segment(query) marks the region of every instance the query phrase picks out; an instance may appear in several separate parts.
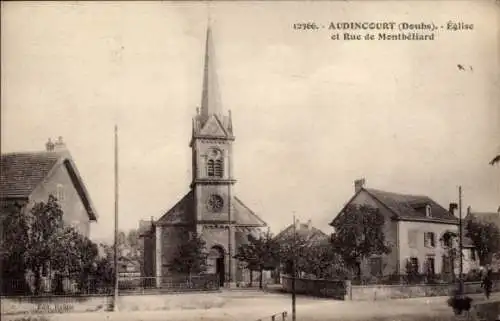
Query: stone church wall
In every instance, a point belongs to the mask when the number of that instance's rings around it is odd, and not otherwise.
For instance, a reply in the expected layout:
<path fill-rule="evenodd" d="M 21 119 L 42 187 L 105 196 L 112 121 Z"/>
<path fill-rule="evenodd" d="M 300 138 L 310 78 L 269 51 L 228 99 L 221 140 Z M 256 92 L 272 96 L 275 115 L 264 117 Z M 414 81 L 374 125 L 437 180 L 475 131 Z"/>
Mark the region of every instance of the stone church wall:
<path fill-rule="evenodd" d="M 196 187 L 196 194 L 198 210 L 197 213 L 201 213 L 201 216 L 197 218 L 203 220 L 226 221 L 228 220 L 228 187 L 221 185 L 200 185 Z M 215 213 L 210 212 L 207 207 L 207 203 L 208 199 L 212 194 L 216 194 L 223 198 L 223 206 L 219 212 Z"/>
<path fill-rule="evenodd" d="M 188 231 L 185 227 L 177 226 L 163 226 L 162 229 L 162 275 L 168 275 L 170 272 L 169 266 L 171 262 L 175 257 L 179 245 L 182 244 L 183 240 L 189 237 Z"/>

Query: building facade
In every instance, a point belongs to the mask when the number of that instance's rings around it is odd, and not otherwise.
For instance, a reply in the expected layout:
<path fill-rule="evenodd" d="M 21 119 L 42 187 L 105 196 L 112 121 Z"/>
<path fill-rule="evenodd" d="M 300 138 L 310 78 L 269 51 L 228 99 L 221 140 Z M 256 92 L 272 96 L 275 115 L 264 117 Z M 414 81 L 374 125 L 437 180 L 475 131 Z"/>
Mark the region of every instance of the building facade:
<path fill-rule="evenodd" d="M 239 282 L 243 282 L 245 278 L 244 271 L 233 257 L 239 245 L 247 242 L 248 233 L 259 233 L 261 228 L 267 225 L 234 194 L 233 188 L 236 182 L 233 169 L 233 144 L 235 140 L 232 123 L 231 112 L 223 113 L 214 61 L 214 51 L 211 30 L 207 28 L 201 108 L 197 110 L 192 122 L 192 134 L 189 146 L 192 151 L 192 179 L 189 192 L 159 219 L 149 223 L 143 222 L 144 265 L 142 269 L 145 276 L 154 276 L 157 280 L 157 286 L 161 286 L 161 277 L 173 274 L 171 263 L 177 252 L 179 245 L 188 240 L 194 233 L 201 236 L 206 243 L 206 249 L 209 253 L 208 260 L 208 273 L 218 274 L 221 284 Z"/>
<path fill-rule="evenodd" d="M 64 214 L 62 219 L 66 225 L 74 227 L 80 234 L 89 237 L 91 223 L 97 221 L 97 213 L 91 200 L 90 196 L 73 159 L 61 137 L 53 143 L 50 138 L 46 145 L 46 150 L 38 152 L 19 152 L 2 154 L 1 159 L 0 192 L 0 200 L 3 208 L 12 203 L 17 203 L 22 206 L 23 211 L 29 212 L 34 204 L 40 202 L 47 202 L 49 195 L 55 196 Z"/>
<path fill-rule="evenodd" d="M 46 145 L 46 150 L 38 152 L 20 152 L 1 154 L 0 195 L 1 210 L 0 215 L 0 224 L 4 224 L 4 220 L 9 214 L 9 206 L 16 204 L 22 213 L 28 214 L 36 203 L 42 202 L 46 203 L 51 195 L 55 197 L 63 212 L 62 220 L 65 226 L 71 226 L 79 233 L 88 238 L 90 234 L 91 223 L 97 221 L 97 213 L 94 207 L 89 194 L 74 162 L 61 137 L 53 143 L 50 138 Z M 44 291 L 51 291 L 54 274 L 47 263 L 41 270 L 41 286 Z M 72 291 L 76 285 L 75 280 L 64 279 L 65 291 Z M 30 277 L 33 271 L 25 271 L 26 282 L 34 289 L 34 279 Z M 2 233 L 1 240 L 6 236 Z"/>
<path fill-rule="evenodd" d="M 446 209 L 427 196 L 393 193 L 365 187 L 365 179 L 355 181 L 355 195 L 345 204 L 368 205 L 378 209 L 385 218 L 384 231 L 385 239 L 391 250 L 390 254 L 372 257 L 360 265 L 362 275 L 378 275 L 407 274 L 410 269 L 420 274 L 445 274 L 459 271 L 459 262 L 457 258 L 450 259 L 450 248 L 456 248 L 457 237 L 447 240 L 447 235 L 458 235 L 459 219 L 455 216 L 456 204 L 451 203 L 449 209 Z M 470 243 L 464 242 L 463 256 L 464 262 L 464 274 L 469 269 L 473 268 L 475 259 Z M 339 215 L 343 215 L 343 208 L 338 215 L 330 224 L 332 226 Z"/>

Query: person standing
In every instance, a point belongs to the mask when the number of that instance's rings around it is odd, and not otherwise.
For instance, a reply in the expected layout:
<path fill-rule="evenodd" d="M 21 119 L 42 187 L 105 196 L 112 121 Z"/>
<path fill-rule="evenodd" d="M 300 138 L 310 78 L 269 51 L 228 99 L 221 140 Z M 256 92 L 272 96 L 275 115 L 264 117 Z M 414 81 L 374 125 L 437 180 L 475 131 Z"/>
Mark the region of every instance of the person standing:
<path fill-rule="evenodd" d="M 492 287 L 492 281 L 491 277 L 492 272 L 490 268 L 488 267 L 487 267 L 482 271 L 484 272 L 483 275 L 482 279 L 481 286 L 487 299 L 489 299 L 491 293 Z"/>

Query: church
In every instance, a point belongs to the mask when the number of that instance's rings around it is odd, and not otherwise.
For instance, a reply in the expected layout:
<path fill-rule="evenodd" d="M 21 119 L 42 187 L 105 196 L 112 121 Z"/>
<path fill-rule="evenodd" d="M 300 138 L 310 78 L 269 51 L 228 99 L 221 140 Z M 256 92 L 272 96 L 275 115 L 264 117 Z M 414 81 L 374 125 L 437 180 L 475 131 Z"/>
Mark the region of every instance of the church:
<path fill-rule="evenodd" d="M 177 253 L 178 246 L 187 240 L 196 232 L 206 242 L 208 273 L 218 274 L 221 287 L 247 281 L 248 275 L 234 257 L 239 246 L 247 242 L 249 234 L 258 234 L 267 224 L 232 192 L 236 181 L 233 174 L 233 144 L 235 140 L 232 123 L 231 112 L 223 113 L 215 66 L 212 34 L 209 26 L 206 37 L 204 68 L 201 107 L 197 109 L 192 121 L 192 133 L 189 146 L 192 151 L 192 180 L 187 194 L 157 220 L 149 222 L 142 221 L 140 229 L 144 244 L 144 255 L 142 275 L 148 277 L 156 277 L 156 286 L 161 287 L 161 278 L 172 275 L 170 263 Z"/>

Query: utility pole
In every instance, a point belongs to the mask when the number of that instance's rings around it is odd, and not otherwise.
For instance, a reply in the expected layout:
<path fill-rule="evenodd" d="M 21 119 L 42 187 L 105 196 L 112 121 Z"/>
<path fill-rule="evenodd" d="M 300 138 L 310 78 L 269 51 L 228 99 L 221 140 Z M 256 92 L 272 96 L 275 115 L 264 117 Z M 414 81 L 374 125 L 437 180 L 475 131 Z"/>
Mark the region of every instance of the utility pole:
<path fill-rule="evenodd" d="M 114 132 L 115 145 L 114 156 L 114 174 L 115 186 L 114 184 L 115 193 L 114 216 L 115 214 L 114 231 L 114 289 L 113 310 L 118 311 L 117 303 L 118 299 L 118 287 L 119 283 L 118 262 L 118 132 L 117 125 L 115 125 Z"/>
<path fill-rule="evenodd" d="M 463 282 L 462 278 L 463 272 L 463 240 L 462 213 L 462 188 L 463 187 L 459 186 L 459 237 L 459 265 L 460 263 L 459 270 L 459 289 L 461 296 L 463 293 Z"/>
<path fill-rule="evenodd" d="M 296 321 L 296 269 L 296 260 L 297 262 L 296 253 L 296 224 L 295 213 L 293 216 L 293 235 L 292 256 L 292 321 Z"/>
<path fill-rule="evenodd" d="M 232 196 L 231 189 L 232 191 L 231 172 L 231 158 L 232 154 L 230 150 L 228 150 L 227 161 L 228 159 L 228 178 L 229 182 L 228 187 L 228 256 L 229 254 L 228 263 L 228 271 L 229 269 L 228 278 L 228 284 L 230 288 L 232 279 L 232 255 L 233 257 L 232 250 L 232 230 L 231 225 L 232 217 Z M 228 147 L 232 149 L 231 145 Z"/>

